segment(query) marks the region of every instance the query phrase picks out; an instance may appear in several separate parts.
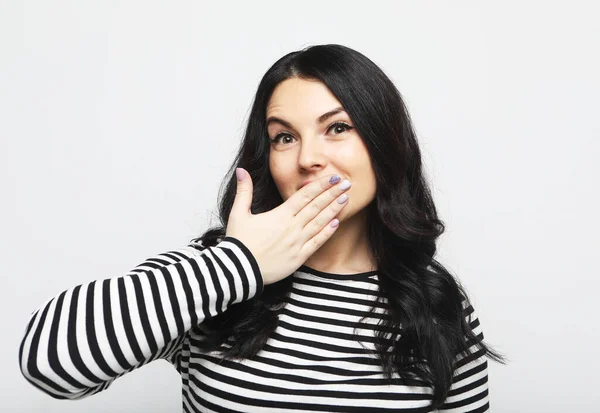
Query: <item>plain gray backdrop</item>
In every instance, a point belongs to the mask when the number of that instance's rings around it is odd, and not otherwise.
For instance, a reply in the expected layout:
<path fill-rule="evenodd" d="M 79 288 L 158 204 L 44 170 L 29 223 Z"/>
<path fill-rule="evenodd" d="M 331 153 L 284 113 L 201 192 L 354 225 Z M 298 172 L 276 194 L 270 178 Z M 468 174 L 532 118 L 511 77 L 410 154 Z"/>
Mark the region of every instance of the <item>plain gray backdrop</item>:
<path fill-rule="evenodd" d="M 363 52 L 384 70 L 402 93 L 414 122 L 437 207 L 448 231 L 440 238 L 438 259 L 464 283 L 471 295 L 487 342 L 510 358 L 507 367 L 489 361 L 490 400 L 493 412 L 592 412 L 598 405 L 598 303 L 599 198 L 598 194 L 600 33 L 597 18 L 600 9 L 594 1 L 413 2 L 393 1 L 211 2 L 187 1 L 1 1 L 0 12 L 0 139 L 2 244 L 0 405 L 6 412 L 181 412 L 180 376 L 166 361 L 157 361 L 122 378 L 105 392 L 80 401 L 56 401 L 27 383 L 19 371 L 18 350 L 30 314 L 51 297 L 77 284 L 121 275 L 154 254 L 177 248 L 215 223 L 216 198 L 219 185 L 238 146 L 258 82 L 269 66 L 286 53 L 314 44 L 339 43 Z"/>

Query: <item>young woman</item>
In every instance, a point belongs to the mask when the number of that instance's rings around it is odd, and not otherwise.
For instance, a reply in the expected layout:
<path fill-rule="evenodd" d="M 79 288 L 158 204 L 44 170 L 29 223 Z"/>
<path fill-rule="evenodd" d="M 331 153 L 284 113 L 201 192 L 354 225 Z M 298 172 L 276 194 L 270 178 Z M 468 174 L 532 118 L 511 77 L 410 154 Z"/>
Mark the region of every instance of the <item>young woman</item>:
<path fill-rule="evenodd" d="M 484 344 L 482 329 L 461 283 L 435 260 L 436 241 L 445 229 L 438 215 L 421 168 L 421 155 L 406 106 L 391 80 L 366 56 L 342 45 L 318 45 L 285 55 L 268 70 L 259 85 L 241 147 L 233 163 L 220 204 L 221 225 L 190 241 L 185 247 L 149 258 L 124 276 L 95 281 L 64 291 L 34 311 L 19 349 L 22 374 L 37 388 L 58 399 L 80 399 L 105 390 L 121 376 L 159 358 L 172 363 L 182 376 L 183 412 L 277 412 L 281 411 L 384 412 L 481 412 L 489 410 L 486 356 L 504 364 L 504 358 Z"/>

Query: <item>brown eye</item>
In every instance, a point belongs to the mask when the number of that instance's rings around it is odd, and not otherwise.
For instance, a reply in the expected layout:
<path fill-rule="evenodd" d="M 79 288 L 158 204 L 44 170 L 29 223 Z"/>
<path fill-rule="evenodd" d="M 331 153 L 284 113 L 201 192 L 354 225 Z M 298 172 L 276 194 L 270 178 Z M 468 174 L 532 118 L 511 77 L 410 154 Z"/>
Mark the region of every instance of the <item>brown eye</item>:
<path fill-rule="evenodd" d="M 334 133 L 337 135 L 349 130 L 355 128 L 343 122 L 334 122 L 327 130 L 328 132 L 334 129 L 339 133 Z M 270 139 L 270 143 L 274 145 L 278 144 L 282 144 L 291 143 L 290 141 L 284 141 L 279 139 L 283 138 L 288 137 L 292 139 L 296 139 L 293 136 L 287 133 L 278 133 L 274 138 Z"/>
<path fill-rule="evenodd" d="M 270 139 L 271 144 L 276 144 L 278 143 L 280 138 L 285 137 L 293 138 L 293 136 L 286 133 L 279 133 L 281 134 L 277 134 L 273 139 Z"/>
<path fill-rule="evenodd" d="M 353 129 L 353 127 L 343 122 L 335 122 L 335 123 L 331 125 L 328 129 L 328 131 L 332 129 L 334 129 L 340 133 L 337 133 L 338 134 L 345 132 L 345 131 Z M 341 132 L 340 130 L 341 128 Z"/>

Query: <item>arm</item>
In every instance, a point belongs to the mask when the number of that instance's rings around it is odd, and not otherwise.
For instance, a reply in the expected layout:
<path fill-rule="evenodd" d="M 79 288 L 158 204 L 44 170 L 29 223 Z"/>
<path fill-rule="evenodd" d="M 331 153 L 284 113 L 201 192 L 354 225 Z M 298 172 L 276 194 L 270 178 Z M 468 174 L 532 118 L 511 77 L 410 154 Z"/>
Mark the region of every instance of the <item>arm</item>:
<path fill-rule="evenodd" d="M 471 343 L 471 349 L 473 354 L 465 358 L 461 356 L 456 357 L 455 370 L 453 376 L 453 382 L 449 390 L 447 398 L 443 405 L 437 411 L 441 413 L 475 413 L 484 412 L 489 410 L 488 380 L 488 364 L 483 352 L 474 345 L 484 339 L 480 323 L 472 306 L 467 305 L 463 302 L 464 311 L 473 331 L 477 337 L 477 341 Z"/>
<path fill-rule="evenodd" d="M 217 246 L 204 248 L 199 244 L 191 244 L 178 250 L 166 252 L 147 260 L 122 277 L 95 281 L 66 290 L 48 301 L 32 314 L 19 350 L 19 361 L 22 374 L 34 386 L 56 399 L 80 399 L 105 390 L 119 377 L 158 358 L 173 360 L 186 332 L 206 319 L 223 312 L 231 305 L 251 298 L 263 291 L 263 280 L 256 260 L 244 244 L 232 237 L 225 237 Z"/>

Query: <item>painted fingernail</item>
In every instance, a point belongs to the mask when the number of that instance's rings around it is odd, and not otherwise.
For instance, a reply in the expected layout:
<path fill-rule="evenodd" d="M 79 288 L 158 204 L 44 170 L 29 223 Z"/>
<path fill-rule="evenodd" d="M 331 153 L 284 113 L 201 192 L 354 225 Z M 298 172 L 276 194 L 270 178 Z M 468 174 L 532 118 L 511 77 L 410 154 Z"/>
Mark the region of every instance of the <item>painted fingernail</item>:
<path fill-rule="evenodd" d="M 346 194 L 342 194 L 339 198 L 338 196 L 337 202 L 340 204 L 342 204 L 347 201 L 348 197 L 348 195 Z"/>
<path fill-rule="evenodd" d="M 344 190 L 348 189 L 351 185 L 350 181 L 348 180 L 344 180 L 340 185 L 340 189 Z"/>
<path fill-rule="evenodd" d="M 340 179 L 339 175 L 335 174 L 337 175 L 334 175 L 334 176 L 330 178 L 329 182 L 330 184 L 334 184 L 338 182 Z"/>

